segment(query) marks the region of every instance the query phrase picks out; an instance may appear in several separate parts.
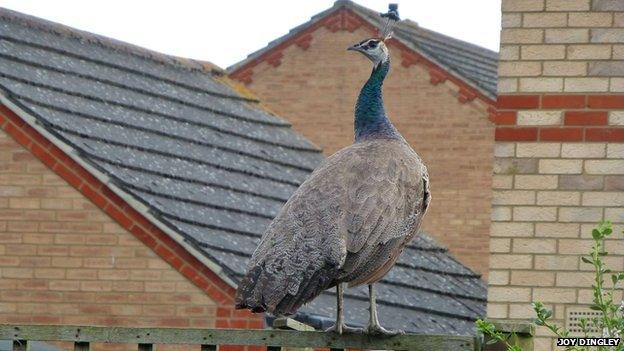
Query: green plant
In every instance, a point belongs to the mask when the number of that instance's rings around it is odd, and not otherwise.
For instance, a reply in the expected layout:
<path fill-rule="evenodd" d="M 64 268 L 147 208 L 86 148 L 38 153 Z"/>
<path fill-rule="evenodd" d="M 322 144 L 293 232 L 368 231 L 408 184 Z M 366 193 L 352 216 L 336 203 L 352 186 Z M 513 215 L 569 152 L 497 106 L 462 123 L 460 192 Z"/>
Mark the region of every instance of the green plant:
<path fill-rule="evenodd" d="M 624 281 L 624 272 L 614 272 L 605 266 L 604 257 L 609 254 L 605 249 L 604 240 L 612 234 L 612 224 L 608 221 L 602 221 L 592 231 L 593 244 L 589 255 L 582 258 L 582 262 L 593 266 L 594 276 L 594 281 L 592 285 L 593 293 L 593 299 L 590 309 L 601 312 L 598 316 L 590 318 L 581 318 L 580 323 L 580 328 L 585 337 L 590 336 L 593 331 L 599 331 L 602 337 L 622 338 L 624 329 L 624 302 L 616 303 L 614 299 L 615 292 L 620 283 Z M 522 351 L 521 347 L 512 342 L 513 338 L 508 334 L 498 331 L 491 322 L 484 320 L 477 320 L 476 325 L 477 330 L 490 339 L 488 343 L 504 342 L 508 351 Z M 536 316 L 534 323 L 538 326 L 544 327 L 551 331 L 554 335 L 560 338 L 569 337 L 569 331 L 563 329 L 552 322 L 552 311 L 548 309 L 540 302 L 534 302 L 532 306 Z M 617 346 L 575 346 L 567 347 L 566 351 L 624 351 L 624 340 Z M 605 286 L 605 278 L 608 274 L 612 283 L 610 287 Z"/>
<path fill-rule="evenodd" d="M 501 342 L 504 343 L 507 348 L 507 351 L 523 351 L 521 347 L 514 342 L 513 333 L 504 333 L 500 331 L 496 330 L 495 326 L 492 322 L 485 320 L 479 319 L 475 322 L 478 330 L 490 339 L 486 341 L 486 345 L 489 345 Z"/>

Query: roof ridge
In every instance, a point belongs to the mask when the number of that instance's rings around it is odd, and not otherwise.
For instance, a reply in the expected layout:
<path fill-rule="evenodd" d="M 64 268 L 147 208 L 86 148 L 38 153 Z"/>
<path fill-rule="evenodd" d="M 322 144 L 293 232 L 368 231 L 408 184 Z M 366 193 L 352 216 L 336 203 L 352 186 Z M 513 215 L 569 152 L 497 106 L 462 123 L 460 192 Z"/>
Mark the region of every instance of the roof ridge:
<path fill-rule="evenodd" d="M 123 41 L 72 27 L 56 22 L 39 17 L 30 15 L 2 7 L 0 7 L 0 19 L 6 20 L 26 27 L 69 38 L 84 41 L 90 44 L 95 44 L 113 50 L 174 67 L 194 71 L 200 71 L 208 74 L 212 74 L 213 70 L 222 71 L 224 70 L 213 63 L 207 61 L 203 61 L 166 54 Z"/>
<path fill-rule="evenodd" d="M 31 42 L 0 34 L 0 39 L 15 43 L 19 45 L 25 45 L 40 50 L 44 50 L 56 53 L 55 54 L 67 56 L 78 59 L 89 61 L 94 63 L 100 65 L 114 69 L 141 75 L 150 79 L 161 80 L 173 85 L 176 85 L 186 89 L 210 95 L 232 99 L 257 103 L 258 99 L 252 96 L 240 96 L 230 95 L 213 91 L 195 86 L 179 81 L 174 80 L 164 77 L 160 77 L 146 72 L 142 72 L 132 68 L 115 64 L 111 62 L 100 60 L 90 57 L 72 52 L 66 51 L 47 45 Z M 217 74 L 213 71 L 211 73 L 215 80 L 224 76 L 224 72 L 219 71 Z M 0 9 L 0 19 L 1 17 L 1 8 Z"/>
<path fill-rule="evenodd" d="M 471 42 L 462 39 L 456 38 L 451 36 L 432 29 L 423 27 L 417 22 L 408 18 L 407 18 L 397 23 L 397 27 L 405 27 L 409 28 L 413 30 L 421 30 L 443 38 L 448 39 L 457 43 L 460 43 L 475 49 L 481 50 L 493 54 L 497 52 L 492 50 Z M 366 12 L 371 15 L 377 15 L 377 12 L 364 6 L 349 0 L 339 0 L 336 2 L 340 2 L 353 7 L 357 10 L 361 10 Z"/>
<path fill-rule="evenodd" d="M 165 100 L 185 106 L 207 111 L 228 118 L 236 118 L 246 122 L 281 127 L 290 125 L 285 122 L 281 123 L 268 120 L 256 119 L 226 111 L 222 111 L 211 107 L 184 100 L 173 96 L 166 96 L 159 92 L 153 91 L 138 87 L 134 87 L 115 82 L 115 81 L 87 75 L 82 73 L 68 71 L 63 69 L 5 55 L 0 53 L 0 57 L 9 60 L 22 64 L 32 66 L 61 74 L 73 76 L 82 79 L 90 80 L 113 86 L 117 88 L 135 92 L 154 98 Z M 210 96 L 212 92 L 202 91 Z M 81 93 L 85 99 L 86 93 Z M 71 90 L 65 90 L 69 94 Z"/>

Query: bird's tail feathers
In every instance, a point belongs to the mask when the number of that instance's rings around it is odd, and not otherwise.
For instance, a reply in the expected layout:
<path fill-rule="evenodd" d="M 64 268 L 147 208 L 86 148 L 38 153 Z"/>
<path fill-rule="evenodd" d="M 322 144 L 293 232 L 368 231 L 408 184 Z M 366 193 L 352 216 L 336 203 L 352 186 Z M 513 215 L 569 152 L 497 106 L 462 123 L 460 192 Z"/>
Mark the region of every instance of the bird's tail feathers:
<path fill-rule="evenodd" d="M 336 285 L 332 277 L 335 277 L 337 272 L 329 268 L 317 270 L 310 276 L 301 278 L 298 282 L 291 281 L 293 276 L 280 275 L 267 272 L 262 265 L 258 265 L 249 270 L 248 273 L 240 283 L 236 293 L 235 303 L 237 309 L 248 309 L 255 313 L 268 312 L 277 316 L 287 316 L 295 314 L 302 305 L 310 301 L 319 295 L 322 291 Z M 293 286 L 294 283 L 297 287 L 295 293 L 289 292 L 289 286 Z"/>
<path fill-rule="evenodd" d="M 262 295 L 262 286 L 266 280 L 263 274 L 262 267 L 256 266 L 251 269 L 250 270 L 239 284 L 236 292 L 235 301 L 235 305 L 236 309 L 250 309 L 252 312 L 257 313 L 265 312 L 267 310 L 267 306 Z"/>

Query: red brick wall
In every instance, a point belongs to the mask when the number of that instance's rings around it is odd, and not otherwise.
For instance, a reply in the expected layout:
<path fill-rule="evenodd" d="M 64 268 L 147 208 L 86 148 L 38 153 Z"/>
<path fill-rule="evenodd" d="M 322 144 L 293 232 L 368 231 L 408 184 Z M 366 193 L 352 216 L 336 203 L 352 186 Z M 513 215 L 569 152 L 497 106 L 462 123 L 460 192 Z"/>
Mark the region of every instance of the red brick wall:
<path fill-rule="evenodd" d="M 488 121 L 487 106 L 481 102 L 460 103 L 457 86 L 448 82 L 432 85 L 429 70 L 420 63 L 402 66 L 404 52 L 394 45 L 390 45 L 392 67 L 384 87 L 384 95 L 388 114 L 396 126 L 426 162 L 431 176 L 432 205 L 426 217 L 424 229 L 448 247 L 461 261 L 482 273 L 486 273 L 488 265 L 488 242 L 494 137 L 492 124 Z M 288 119 L 296 130 L 323 148 L 327 156 L 353 142 L 353 109 L 359 90 L 370 74 L 372 66 L 363 56 L 346 50 L 349 45 L 371 36 L 371 32 L 362 26 L 352 32 L 322 26 L 294 44 L 286 47 L 278 55 L 253 67 L 251 72 L 232 76 L 248 82 L 247 86 L 272 110 Z"/>

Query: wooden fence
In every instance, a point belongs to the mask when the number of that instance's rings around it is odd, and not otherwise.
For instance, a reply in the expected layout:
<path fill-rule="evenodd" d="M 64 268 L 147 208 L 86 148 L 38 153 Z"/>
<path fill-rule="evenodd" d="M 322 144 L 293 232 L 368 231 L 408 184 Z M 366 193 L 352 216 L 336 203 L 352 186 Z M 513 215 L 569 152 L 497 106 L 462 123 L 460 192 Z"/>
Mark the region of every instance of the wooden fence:
<path fill-rule="evenodd" d="M 430 335 L 409 334 L 390 337 L 381 337 L 359 334 L 338 335 L 333 333 L 299 330 L 256 330 L 220 329 L 147 328 L 43 325 L 42 325 L 0 325 L 0 340 L 13 340 L 13 351 L 28 351 L 28 341 L 68 341 L 74 343 L 74 351 L 89 351 L 91 343 L 133 343 L 138 345 L 138 351 L 151 351 L 154 344 L 184 344 L 195 345 L 202 351 L 216 351 L 220 345 L 266 346 L 269 351 L 281 350 L 282 347 L 311 348 L 328 348 L 332 350 L 358 349 L 369 350 L 449 351 L 473 351 L 482 349 L 482 343 L 478 338 L 466 336 Z M 532 331 L 518 324 L 508 324 L 510 331 L 525 335 L 525 340 L 530 340 Z M 505 324 L 499 324 L 501 330 L 505 330 Z"/>

